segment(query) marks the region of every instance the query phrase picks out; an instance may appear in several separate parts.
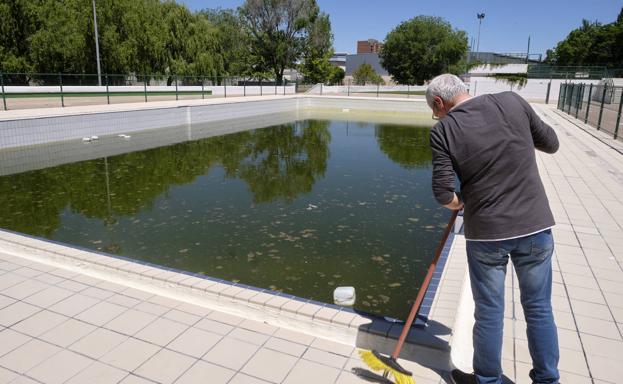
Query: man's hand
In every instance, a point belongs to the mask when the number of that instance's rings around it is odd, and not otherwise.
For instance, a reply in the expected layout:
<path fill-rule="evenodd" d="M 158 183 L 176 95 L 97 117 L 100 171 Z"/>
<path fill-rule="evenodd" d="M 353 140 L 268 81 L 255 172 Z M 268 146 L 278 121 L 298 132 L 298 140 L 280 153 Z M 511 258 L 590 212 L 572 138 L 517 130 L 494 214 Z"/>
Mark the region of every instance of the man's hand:
<path fill-rule="evenodd" d="M 444 205 L 444 207 L 453 210 L 460 210 L 464 208 L 464 203 L 461 201 L 460 200 L 457 194 L 455 193 L 452 201 L 448 204 Z"/>

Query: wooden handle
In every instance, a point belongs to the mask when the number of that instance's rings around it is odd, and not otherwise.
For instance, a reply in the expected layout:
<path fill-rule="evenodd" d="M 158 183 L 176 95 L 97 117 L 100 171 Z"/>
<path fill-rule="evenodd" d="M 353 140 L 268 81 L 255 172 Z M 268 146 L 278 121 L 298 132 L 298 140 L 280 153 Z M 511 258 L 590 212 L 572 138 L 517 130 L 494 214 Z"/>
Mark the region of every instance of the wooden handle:
<path fill-rule="evenodd" d="M 434 258 L 429 267 L 426 276 L 418 293 L 418 294 L 403 328 L 397 344 L 391 357 L 396 360 L 406 339 L 409 330 L 419 310 L 431 280 L 437 264 L 440 257 L 446 241 L 453 226 L 459 211 L 455 210 L 452 214 L 442 236 L 441 240 L 437 248 Z"/>

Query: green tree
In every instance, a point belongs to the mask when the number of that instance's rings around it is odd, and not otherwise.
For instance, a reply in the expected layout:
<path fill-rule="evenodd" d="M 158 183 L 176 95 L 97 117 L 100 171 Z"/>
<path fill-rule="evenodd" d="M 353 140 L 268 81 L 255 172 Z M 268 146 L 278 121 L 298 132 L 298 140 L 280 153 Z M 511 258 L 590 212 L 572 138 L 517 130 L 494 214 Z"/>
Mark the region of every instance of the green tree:
<path fill-rule="evenodd" d="M 224 75 L 248 75 L 252 74 L 252 66 L 253 58 L 250 46 L 250 36 L 243 24 L 241 17 L 234 10 L 207 10 L 201 11 L 217 29 L 217 46 L 216 50 L 222 58 L 223 66 Z"/>
<path fill-rule="evenodd" d="M 341 67 L 337 67 L 336 66 L 332 67 L 331 72 L 329 76 L 328 83 L 334 85 L 340 85 L 342 84 L 345 77 L 345 72 Z"/>
<path fill-rule="evenodd" d="M 387 70 L 396 82 L 403 84 L 422 84 L 427 80 L 442 73 L 460 69 L 457 65 L 465 56 L 468 48 L 466 33 L 460 30 L 453 29 L 451 25 L 442 18 L 427 16 L 418 16 L 400 24 L 387 35 L 380 53 L 381 63 Z"/>
<path fill-rule="evenodd" d="M 546 62 L 559 65 L 602 65 L 614 67 L 620 66 L 623 61 L 623 8 L 614 23 L 602 24 L 596 21 L 592 22 L 583 19 L 581 26 L 571 31 L 568 36 L 557 44 L 555 48 L 547 51 Z"/>
<path fill-rule="evenodd" d="M 368 63 L 362 63 L 353 73 L 353 77 L 355 84 L 359 85 L 374 84 L 383 84 L 384 82 L 381 76 L 377 74 L 373 67 Z"/>
<path fill-rule="evenodd" d="M 0 36 L 0 70 L 7 72 L 22 72 L 32 70 L 28 57 L 29 45 L 27 39 L 35 28 L 33 8 L 27 0 L 0 0 Z"/>
<path fill-rule="evenodd" d="M 320 12 L 315 0 L 246 0 L 239 10 L 245 25 L 251 36 L 251 48 L 255 58 L 254 71 L 259 72 L 270 70 L 274 75 L 277 81 L 281 82 L 285 69 L 294 67 L 297 60 L 301 58 L 302 54 L 305 50 L 309 26 L 314 23 Z"/>
<path fill-rule="evenodd" d="M 324 83 L 328 81 L 332 73 L 332 66 L 329 60 L 333 54 L 333 36 L 331 32 L 331 26 L 328 14 L 321 14 L 314 22 L 309 25 L 306 46 L 303 56 L 303 62 L 300 68 L 306 83 L 316 84 L 317 83 Z"/>
<path fill-rule="evenodd" d="M 393 161 L 408 169 L 415 168 L 427 167 L 431 165 L 432 154 L 429 143 L 430 127 L 418 127 L 390 124 L 379 124 L 375 133 L 380 149 L 384 153 Z"/>

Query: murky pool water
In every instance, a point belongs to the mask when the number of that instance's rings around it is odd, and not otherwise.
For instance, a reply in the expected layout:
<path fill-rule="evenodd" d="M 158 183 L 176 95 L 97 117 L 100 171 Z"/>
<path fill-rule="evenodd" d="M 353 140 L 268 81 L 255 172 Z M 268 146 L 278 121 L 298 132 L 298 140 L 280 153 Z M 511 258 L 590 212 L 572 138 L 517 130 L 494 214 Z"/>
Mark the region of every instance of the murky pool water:
<path fill-rule="evenodd" d="M 304 120 L 296 122 L 67 164 L 0 177 L 0 227 L 97 250 L 332 303 L 333 288 L 345 285 L 355 286 L 358 294 L 356 309 L 401 318 L 405 317 L 421 283 L 449 213 L 435 203 L 431 193 L 431 154 L 428 145 L 429 127 L 421 126 L 321 120 Z"/>

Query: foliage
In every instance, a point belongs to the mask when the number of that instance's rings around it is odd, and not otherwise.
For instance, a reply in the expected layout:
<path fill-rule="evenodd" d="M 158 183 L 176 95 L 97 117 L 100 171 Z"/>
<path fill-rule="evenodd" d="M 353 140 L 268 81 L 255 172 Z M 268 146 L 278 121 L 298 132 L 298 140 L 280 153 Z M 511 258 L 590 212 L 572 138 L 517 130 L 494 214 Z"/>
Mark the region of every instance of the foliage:
<path fill-rule="evenodd" d="M 232 11 L 213 11 L 191 12 L 184 6 L 171 1 L 147 0 L 97 0 L 97 8 L 100 55 L 103 73 L 141 74 L 146 73 L 172 74 L 181 73 L 192 75 L 221 76 L 232 73 L 244 73 L 249 64 L 248 51 L 248 39 L 238 16 Z M 44 73 L 96 73 L 95 44 L 91 0 L 42 0 L 38 1 L 16 0 L 0 0 L 0 70 L 7 72 L 26 71 Z"/>
<path fill-rule="evenodd" d="M 515 87 L 519 89 L 523 88 L 527 83 L 528 78 L 527 77 L 527 73 L 496 73 L 491 76 L 497 80 L 504 81 L 511 86 L 511 89 Z"/>
<path fill-rule="evenodd" d="M 252 54 L 255 58 L 254 63 L 254 69 L 260 72 L 268 70 L 272 71 L 277 81 L 281 82 L 285 68 L 293 68 L 305 50 L 310 28 L 319 16 L 319 8 L 315 0 L 246 0 L 239 10 L 241 16 L 245 26 L 250 34 Z"/>
<path fill-rule="evenodd" d="M 555 48 L 546 51 L 546 62 L 558 65 L 602 65 L 615 67 L 620 66 L 623 61 L 623 7 L 617 19 L 614 23 L 604 24 L 583 20 L 580 27 L 571 31 L 565 39 L 559 42 Z"/>
<path fill-rule="evenodd" d="M 374 84 L 385 84 L 381 76 L 377 74 L 373 67 L 368 63 L 362 63 L 358 68 L 353 71 L 353 77 L 355 84 L 359 85 Z"/>
<path fill-rule="evenodd" d="M 464 58 L 468 48 L 466 33 L 452 28 L 450 24 L 441 18 L 428 16 L 418 16 L 400 24 L 387 35 L 380 53 L 381 63 L 387 70 L 396 82 L 403 84 L 422 84 L 427 80 L 442 73 L 452 71 L 460 71 L 460 63 Z"/>
<path fill-rule="evenodd" d="M 333 54 L 333 38 L 329 16 L 321 13 L 309 27 L 306 44 L 303 55 L 303 62 L 300 69 L 304 77 L 304 81 L 309 84 L 324 83 L 328 82 L 332 74 L 333 67 L 329 60 Z"/>
<path fill-rule="evenodd" d="M 328 83 L 332 85 L 340 85 L 342 84 L 345 77 L 345 72 L 341 67 L 337 67 L 336 66 L 332 67 L 331 72 L 328 79 Z"/>

